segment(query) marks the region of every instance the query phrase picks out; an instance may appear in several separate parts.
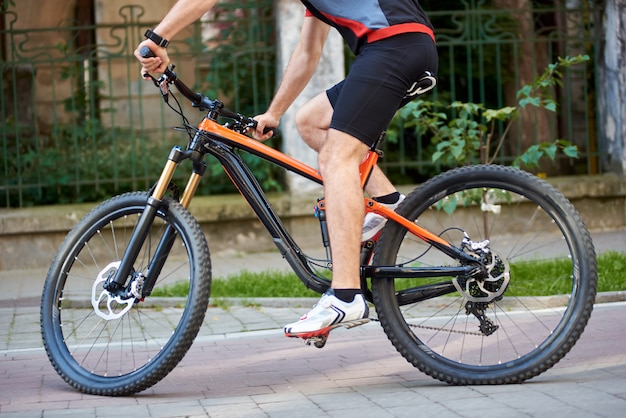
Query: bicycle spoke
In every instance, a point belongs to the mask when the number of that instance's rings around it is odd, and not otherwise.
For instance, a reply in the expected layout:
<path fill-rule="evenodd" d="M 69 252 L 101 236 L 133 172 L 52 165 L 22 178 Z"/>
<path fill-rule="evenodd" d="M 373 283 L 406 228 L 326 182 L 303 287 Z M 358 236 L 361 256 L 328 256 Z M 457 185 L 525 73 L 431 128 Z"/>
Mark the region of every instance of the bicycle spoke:
<path fill-rule="evenodd" d="M 63 367 L 62 376 L 72 384 L 86 392 L 102 394 L 119 393 L 132 393 L 153 384 L 170 371 L 174 364 L 180 360 L 190 345 L 201 323 L 196 318 L 203 318 L 208 300 L 210 281 L 208 250 L 199 226 L 195 222 L 191 228 L 184 222 L 192 222 L 191 214 L 171 202 L 167 208 L 180 212 L 158 213 L 143 243 L 127 280 L 128 289 L 118 295 L 104 289 L 105 280 L 120 264 L 120 259 L 125 253 L 135 225 L 144 209 L 147 195 L 142 193 L 131 193 L 107 201 L 90 213 L 68 238 L 70 245 L 63 247 L 49 274 L 42 304 L 42 329 L 48 354 L 55 367 Z M 174 244 L 164 256 L 164 262 L 150 296 L 144 300 L 139 293 L 131 293 L 131 284 L 142 285 L 164 232 L 171 224 L 176 232 Z M 157 296 L 168 294 L 169 286 L 175 286 L 178 293 L 174 299 Z M 133 375 L 133 381 L 124 380 Z"/>
<path fill-rule="evenodd" d="M 478 275 L 421 279 L 373 280 L 374 299 L 384 328 L 400 352 L 415 365 L 443 380 L 455 382 L 459 379 L 475 383 L 521 381 L 549 367 L 568 350 L 579 335 L 591 311 L 597 278 L 593 249 L 588 233 L 571 205 L 548 185 L 520 171 L 491 166 L 475 166 L 449 172 L 432 180 L 406 199 L 402 214 L 416 220 L 419 225 L 465 251 L 484 266 Z M 392 225 L 383 230 L 374 264 L 410 267 L 459 265 L 458 261 L 452 260 L 401 228 Z M 412 289 L 419 289 L 430 284 L 434 288 L 449 280 L 457 287 L 454 293 L 433 293 L 430 300 L 401 306 L 397 303 L 406 299 L 390 296 Z M 472 243 L 481 243 L 477 247 L 464 246 L 468 236 Z M 580 321 L 582 326 L 571 325 L 569 321 Z M 411 334 L 409 339 L 398 338 L 404 334 Z M 481 201 L 467 196 L 483 197 Z"/>

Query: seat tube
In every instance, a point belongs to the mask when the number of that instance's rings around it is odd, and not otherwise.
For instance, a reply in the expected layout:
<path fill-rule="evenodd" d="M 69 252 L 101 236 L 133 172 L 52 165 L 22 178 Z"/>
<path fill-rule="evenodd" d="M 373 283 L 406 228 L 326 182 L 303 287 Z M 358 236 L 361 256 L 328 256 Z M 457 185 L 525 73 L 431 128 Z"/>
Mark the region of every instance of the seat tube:
<path fill-rule="evenodd" d="M 361 185 L 362 188 L 364 188 L 368 181 L 373 169 L 378 161 L 379 156 L 378 152 L 374 150 L 370 150 L 367 154 L 363 161 L 360 163 L 359 170 Z"/>

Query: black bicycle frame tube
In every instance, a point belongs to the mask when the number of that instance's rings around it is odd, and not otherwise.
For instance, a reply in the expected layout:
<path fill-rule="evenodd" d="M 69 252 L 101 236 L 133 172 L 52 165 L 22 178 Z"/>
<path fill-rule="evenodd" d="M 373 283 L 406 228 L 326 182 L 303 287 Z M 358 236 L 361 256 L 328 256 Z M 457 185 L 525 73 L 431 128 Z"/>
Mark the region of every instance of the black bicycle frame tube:
<path fill-rule="evenodd" d="M 294 271 L 307 287 L 322 294 L 328 287 L 328 281 L 315 275 L 309 267 L 305 256 L 291 236 L 286 230 L 278 216 L 272 208 L 257 180 L 239 156 L 233 152 L 231 146 L 224 143 L 223 138 L 206 132 L 207 140 L 205 146 L 207 151 L 218 159 L 233 183 L 247 202 L 272 237 L 275 244 Z M 472 274 L 479 268 L 475 264 L 455 267 L 411 268 L 391 266 L 362 266 L 362 277 L 381 278 L 416 278 L 449 277 Z M 453 246 L 441 250 L 450 256 L 458 259 L 460 254 L 460 258 L 467 261 L 467 255 Z M 246 150 L 241 144 L 237 144 L 239 149 Z M 447 287 L 449 293 L 453 288 Z"/>
<path fill-rule="evenodd" d="M 307 287 L 319 293 L 323 293 L 329 288 L 329 281 L 315 275 L 308 265 L 305 256 L 284 226 L 268 200 L 260 185 L 250 170 L 239 156 L 232 151 L 231 147 L 222 143 L 221 138 L 217 137 L 215 141 L 209 139 L 205 145 L 205 151 L 216 157 L 233 183 L 250 206 L 271 236 L 274 243 L 296 274 Z M 213 135 L 206 134 L 210 139 Z"/>

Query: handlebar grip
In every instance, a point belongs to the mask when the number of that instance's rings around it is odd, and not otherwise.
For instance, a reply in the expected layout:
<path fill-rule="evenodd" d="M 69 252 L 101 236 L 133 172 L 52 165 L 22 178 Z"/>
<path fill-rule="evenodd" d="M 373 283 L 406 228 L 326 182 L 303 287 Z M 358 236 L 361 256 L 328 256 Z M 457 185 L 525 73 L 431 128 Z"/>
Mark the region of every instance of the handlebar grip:
<path fill-rule="evenodd" d="M 139 52 L 141 56 L 145 58 L 149 58 L 156 57 L 156 56 L 152 50 L 151 50 L 146 46 L 142 46 Z M 149 74 L 148 73 L 144 73 L 141 75 L 145 78 L 149 78 Z"/>
<path fill-rule="evenodd" d="M 166 69 L 164 73 L 170 80 L 173 80 L 173 83 L 180 92 L 188 99 L 193 103 L 197 105 L 202 102 L 202 97 L 199 93 L 195 93 L 190 89 L 181 81 L 177 77 L 175 73 L 170 69 Z M 156 57 L 153 51 L 144 45 L 139 51 L 141 56 L 147 58 Z"/>
<path fill-rule="evenodd" d="M 263 131 L 264 134 L 271 132 L 273 138 L 277 137 L 279 132 L 277 128 L 273 128 L 266 127 Z"/>
<path fill-rule="evenodd" d="M 142 57 L 147 58 L 156 57 L 152 50 L 150 50 L 147 46 L 143 46 L 140 50 L 140 54 Z"/>

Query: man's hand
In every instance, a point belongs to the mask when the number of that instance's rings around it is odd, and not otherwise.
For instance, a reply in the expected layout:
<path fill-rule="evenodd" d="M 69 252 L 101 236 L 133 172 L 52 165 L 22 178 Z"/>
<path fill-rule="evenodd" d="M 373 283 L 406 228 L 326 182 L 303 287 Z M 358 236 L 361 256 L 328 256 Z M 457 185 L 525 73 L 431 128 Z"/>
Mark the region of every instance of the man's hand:
<path fill-rule="evenodd" d="M 263 133 L 266 128 L 277 128 L 279 124 L 279 120 L 280 119 L 269 113 L 265 113 L 254 117 L 254 118 L 258 123 L 256 129 L 252 133 L 253 138 L 259 141 L 264 141 L 272 137 L 273 133 L 270 131 L 266 133 Z"/>
<path fill-rule="evenodd" d="M 145 75 L 153 72 L 162 73 L 168 68 L 170 61 L 166 49 L 158 46 L 153 41 L 146 39 L 138 45 L 137 49 L 134 52 L 135 57 L 138 59 L 142 66 L 141 73 L 142 77 L 146 78 Z M 140 49 L 145 46 L 148 47 L 156 57 L 145 57 L 140 54 Z"/>

